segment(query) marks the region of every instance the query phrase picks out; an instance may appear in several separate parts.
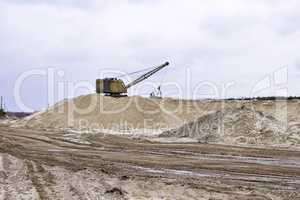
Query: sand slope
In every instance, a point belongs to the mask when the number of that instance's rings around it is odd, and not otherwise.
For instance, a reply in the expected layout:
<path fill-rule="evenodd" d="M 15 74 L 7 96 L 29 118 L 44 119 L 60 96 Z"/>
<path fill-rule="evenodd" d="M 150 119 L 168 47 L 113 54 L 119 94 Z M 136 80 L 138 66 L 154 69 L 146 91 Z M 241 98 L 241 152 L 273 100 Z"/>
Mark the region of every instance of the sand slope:
<path fill-rule="evenodd" d="M 179 128 L 172 129 L 161 134 L 162 137 L 185 137 L 196 138 L 201 142 L 211 142 L 227 144 L 253 144 L 258 145 L 285 144 L 296 145 L 300 144 L 300 123 L 280 120 L 274 116 L 275 112 L 272 114 L 259 111 L 243 107 L 238 108 L 227 108 L 223 110 L 213 111 L 205 115 L 204 115 L 193 121 L 185 124 Z"/>

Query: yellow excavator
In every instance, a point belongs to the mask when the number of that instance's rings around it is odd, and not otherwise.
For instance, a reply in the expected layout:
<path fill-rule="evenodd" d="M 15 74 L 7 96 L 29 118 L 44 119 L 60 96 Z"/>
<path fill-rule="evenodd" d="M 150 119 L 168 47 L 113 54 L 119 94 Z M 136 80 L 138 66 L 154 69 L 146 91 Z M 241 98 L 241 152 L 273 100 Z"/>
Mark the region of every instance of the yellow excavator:
<path fill-rule="evenodd" d="M 129 83 L 126 86 L 123 80 L 118 78 L 111 78 L 97 79 L 96 82 L 96 92 L 99 94 L 106 94 L 104 95 L 109 96 L 118 97 L 127 96 L 127 92 L 129 88 L 143 81 L 151 76 L 164 68 L 169 65 L 169 61 L 153 69 L 142 75 L 133 81 Z"/>

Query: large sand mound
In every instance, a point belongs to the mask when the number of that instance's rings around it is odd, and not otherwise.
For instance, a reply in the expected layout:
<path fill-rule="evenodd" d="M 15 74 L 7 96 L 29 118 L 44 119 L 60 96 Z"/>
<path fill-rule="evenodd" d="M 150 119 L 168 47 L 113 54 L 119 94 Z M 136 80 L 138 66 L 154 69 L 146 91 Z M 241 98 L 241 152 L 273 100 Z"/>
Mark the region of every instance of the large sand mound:
<path fill-rule="evenodd" d="M 194 119 L 198 117 L 200 112 L 196 107 L 202 108 L 202 106 L 196 103 L 203 104 L 199 101 L 185 101 L 170 99 L 154 99 L 135 96 L 136 97 L 129 97 L 115 98 L 92 94 L 93 95 L 82 96 L 69 100 L 62 101 L 45 111 L 38 112 L 33 115 L 28 117 L 16 124 L 16 126 L 26 126 L 31 128 L 54 129 L 63 129 L 68 128 L 81 130 L 86 129 L 101 130 L 106 129 L 119 131 L 147 129 L 152 130 L 164 130 L 180 126 L 186 122 Z"/>
<path fill-rule="evenodd" d="M 202 116 L 197 119 L 178 128 L 167 131 L 160 135 L 163 137 L 186 137 L 195 138 L 202 142 L 208 142 L 228 144 L 254 144 L 258 145 L 265 144 L 269 145 L 278 144 L 300 144 L 300 123 L 286 123 L 277 119 L 271 115 L 265 115 L 265 113 L 255 110 L 242 107 L 243 108 L 229 108 L 222 111 L 214 111 Z"/>
<path fill-rule="evenodd" d="M 65 100 L 58 103 L 47 110 L 36 113 L 14 124 L 14 126 L 18 126 L 27 127 L 35 129 L 72 129 L 72 131 L 86 131 L 143 136 L 152 136 L 159 135 L 166 138 L 190 138 L 198 141 L 229 144 L 256 144 L 260 145 L 269 144 L 300 144 L 300 101 L 213 101 L 179 100 L 167 98 L 163 99 L 154 99 L 135 96 L 131 97 L 115 98 L 103 96 L 95 94 L 80 96 L 70 100 Z"/>

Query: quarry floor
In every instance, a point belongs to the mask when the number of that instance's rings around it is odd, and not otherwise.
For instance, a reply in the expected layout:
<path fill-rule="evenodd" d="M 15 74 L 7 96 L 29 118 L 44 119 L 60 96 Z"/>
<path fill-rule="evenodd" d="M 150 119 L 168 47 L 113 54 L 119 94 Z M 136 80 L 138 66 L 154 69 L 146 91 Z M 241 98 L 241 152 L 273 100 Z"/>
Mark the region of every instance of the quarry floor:
<path fill-rule="evenodd" d="M 42 131 L 4 127 L 0 127 L 0 200 L 5 199 L 252 199 L 283 199 L 296 200 L 300 199 L 300 151 L 287 149 L 273 148 L 256 148 L 194 143 L 161 143 L 102 134 L 73 134 L 65 132 Z"/>

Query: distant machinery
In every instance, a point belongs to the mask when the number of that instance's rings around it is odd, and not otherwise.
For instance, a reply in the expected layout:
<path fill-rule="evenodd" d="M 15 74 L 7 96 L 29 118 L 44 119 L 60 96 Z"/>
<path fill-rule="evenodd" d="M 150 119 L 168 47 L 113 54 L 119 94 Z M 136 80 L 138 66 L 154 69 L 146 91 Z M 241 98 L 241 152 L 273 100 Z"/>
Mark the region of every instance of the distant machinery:
<path fill-rule="evenodd" d="M 162 95 L 161 86 L 162 85 L 158 86 L 156 90 L 151 93 L 150 92 L 150 97 L 153 98 L 162 98 Z"/>

